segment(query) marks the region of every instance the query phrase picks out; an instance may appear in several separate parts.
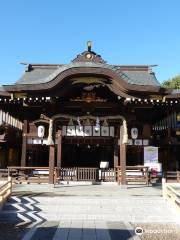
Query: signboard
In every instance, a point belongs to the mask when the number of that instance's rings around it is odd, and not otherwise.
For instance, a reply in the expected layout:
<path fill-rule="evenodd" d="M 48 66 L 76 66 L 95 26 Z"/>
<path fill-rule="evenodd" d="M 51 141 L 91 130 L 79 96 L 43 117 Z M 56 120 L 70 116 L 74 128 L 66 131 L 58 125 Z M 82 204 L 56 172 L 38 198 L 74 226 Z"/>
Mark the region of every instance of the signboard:
<path fill-rule="evenodd" d="M 149 145 L 149 140 L 147 139 L 143 139 L 143 145 L 147 145 L 145 146 Z"/>
<path fill-rule="evenodd" d="M 131 145 L 142 146 L 140 145 L 148 146 L 149 144 L 149 140 L 147 139 L 138 139 L 132 140 L 134 139 L 128 139 L 127 145 Z"/>
<path fill-rule="evenodd" d="M 75 126 L 68 126 L 67 129 L 67 136 L 76 136 Z"/>
<path fill-rule="evenodd" d="M 158 147 L 151 146 L 148 146 L 144 147 L 144 166 L 150 167 L 149 168 L 153 176 L 161 175 L 162 171 L 162 164 L 160 163 L 158 163 Z"/>
<path fill-rule="evenodd" d="M 101 161 L 100 164 L 100 168 L 104 168 L 104 169 L 109 167 L 109 162 Z"/>
<path fill-rule="evenodd" d="M 128 141 L 127 145 L 133 145 L 133 140 L 132 139 L 128 139 Z"/>
<path fill-rule="evenodd" d="M 145 147 L 144 148 L 144 164 L 147 163 L 158 163 L 158 147 L 151 146 L 147 146 Z"/>
<path fill-rule="evenodd" d="M 109 127 L 105 127 L 103 125 L 101 128 L 101 135 L 104 136 L 109 136 Z"/>
<path fill-rule="evenodd" d="M 114 137 L 114 127 L 112 126 L 110 126 L 110 136 L 113 137 Z"/>
<path fill-rule="evenodd" d="M 162 174 L 162 164 L 160 163 L 146 163 L 143 165 L 149 167 L 149 169 L 151 172 L 152 176 L 161 176 Z"/>
<path fill-rule="evenodd" d="M 83 127 L 78 125 L 77 127 L 76 125 L 76 136 L 84 136 Z"/>
<path fill-rule="evenodd" d="M 78 126 L 62 126 L 62 136 L 80 136 L 84 137 L 97 136 L 114 137 L 114 126 L 107 127 L 101 126 L 97 129 L 96 126 L 82 126 L 76 125 Z"/>
<path fill-rule="evenodd" d="M 134 145 L 142 145 L 142 139 L 137 139 L 135 140 L 134 141 Z"/>
<path fill-rule="evenodd" d="M 93 125 L 93 136 L 100 136 L 100 127 L 98 130 L 95 125 L 94 127 Z"/>
<path fill-rule="evenodd" d="M 85 126 L 84 129 L 84 136 L 92 136 L 92 126 Z"/>

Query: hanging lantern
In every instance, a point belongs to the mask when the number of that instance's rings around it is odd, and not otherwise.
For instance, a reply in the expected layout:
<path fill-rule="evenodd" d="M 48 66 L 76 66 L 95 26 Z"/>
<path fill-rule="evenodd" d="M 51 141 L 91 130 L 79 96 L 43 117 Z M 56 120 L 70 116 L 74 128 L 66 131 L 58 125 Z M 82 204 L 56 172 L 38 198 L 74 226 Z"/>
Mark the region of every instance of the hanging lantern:
<path fill-rule="evenodd" d="M 39 138 L 43 138 L 45 134 L 45 127 L 41 125 L 39 126 L 38 127 L 38 136 Z"/>
<path fill-rule="evenodd" d="M 132 139 L 137 139 L 138 137 L 138 129 L 136 128 L 132 128 L 131 131 L 131 135 Z"/>

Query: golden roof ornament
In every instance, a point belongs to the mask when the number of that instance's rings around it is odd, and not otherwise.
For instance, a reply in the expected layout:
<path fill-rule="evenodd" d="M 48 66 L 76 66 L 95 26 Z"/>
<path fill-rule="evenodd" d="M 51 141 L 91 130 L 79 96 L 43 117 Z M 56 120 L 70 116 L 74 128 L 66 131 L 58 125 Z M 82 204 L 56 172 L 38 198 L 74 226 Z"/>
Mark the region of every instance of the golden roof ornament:
<path fill-rule="evenodd" d="M 92 41 L 87 41 L 87 51 L 91 52 L 92 46 Z"/>

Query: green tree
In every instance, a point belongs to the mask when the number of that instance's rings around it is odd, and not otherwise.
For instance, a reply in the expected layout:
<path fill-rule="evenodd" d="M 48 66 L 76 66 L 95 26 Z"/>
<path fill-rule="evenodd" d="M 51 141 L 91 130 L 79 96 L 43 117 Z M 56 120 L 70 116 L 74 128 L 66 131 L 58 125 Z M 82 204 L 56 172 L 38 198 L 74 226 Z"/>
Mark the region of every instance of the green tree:
<path fill-rule="evenodd" d="M 171 79 L 167 80 L 162 83 L 163 86 L 169 88 L 180 89 L 180 74 L 176 76 Z"/>

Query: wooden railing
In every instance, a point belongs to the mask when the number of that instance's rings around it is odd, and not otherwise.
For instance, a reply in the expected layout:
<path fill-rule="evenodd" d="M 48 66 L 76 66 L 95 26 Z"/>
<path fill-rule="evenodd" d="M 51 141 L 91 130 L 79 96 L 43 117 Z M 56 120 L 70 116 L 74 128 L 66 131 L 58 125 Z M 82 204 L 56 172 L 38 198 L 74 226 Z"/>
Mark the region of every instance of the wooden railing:
<path fill-rule="evenodd" d="M 12 167 L 8 167 L 8 175 L 12 177 L 12 181 L 15 183 L 24 183 L 22 182 L 31 183 L 48 183 L 49 181 L 49 167 L 24 167 L 10 166 Z"/>
<path fill-rule="evenodd" d="M 132 183 L 146 183 L 144 184 L 149 185 L 150 180 L 149 175 L 148 167 L 140 166 L 127 166 L 126 169 L 126 182 L 127 184 L 131 182 Z M 119 166 L 116 167 L 117 181 L 120 186 L 121 182 L 121 167 Z"/>
<path fill-rule="evenodd" d="M 176 208 L 179 212 L 180 214 L 180 183 L 167 183 L 165 178 L 163 178 L 162 181 L 162 185 L 163 197 L 169 201 L 172 205 L 172 206 Z"/>
<path fill-rule="evenodd" d="M 7 180 L 8 174 L 8 169 L 6 168 L 4 169 L 0 169 L 0 179 L 2 179 L 6 178 Z"/>
<path fill-rule="evenodd" d="M 58 175 L 58 179 L 61 181 L 99 181 L 99 169 L 97 168 L 81 168 L 76 167 L 78 168 L 59 168 L 61 169 L 56 168 L 56 170 L 55 179 Z"/>
<path fill-rule="evenodd" d="M 99 178 L 99 171 L 98 173 L 99 169 L 97 168 L 77 168 L 77 180 L 80 181 L 97 181 L 101 180 Z"/>
<path fill-rule="evenodd" d="M 120 166 L 115 169 L 111 168 L 109 169 L 89 168 L 62 168 L 60 169 L 56 168 L 55 181 L 58 179 L 58 181 L 93 181 L 118 182 L 120 185 L 121 181 L 121 168 Z M 149 177 L 148 167 L 140 166 L 127 166 L 126 169 L 126 173 L 127 185 L 129 182 L 133 183 L 131 182 L 137 183 L 137 182 L 146 184 L 148 185 L 150 180 Z"/>
<path fill-rule="evenodd" d="M 111 168 L 107 169 L 102 169 L 98 170 L 100 171 L 100 177 L 102 181 L 109 182 L 116 182 L 116 172 L 114 168 Z"/>
<path fill-rule="evenodd" d="M 116 182 L 121 183 L 121 167 L 119 166 L 115 169 L 111 168 L 107 169 L 91 168 L 82 167 L 78 168 L 79 167 L 73 168 L 55 168 L 54 175 L 54 181 L 91 181 L 95 181 Z M 8 168 L 9 176 L 12 176 L 13 182 L 18 183 L 24 183 L 22 182 L 31 183 L 49 183 L 49 167 L 21 167 L 13 166 Z M 149 178 L 148 167 L 140 166 L 126 166 L 126 176 L 127 184 L 131 182 L 138 183 L 136 182 L 149 184 Z"/>
<path fill-rule="evenodd" d="M 0 186 L 0 209 L 1 209 L 6 201 L 10 196 L 12 191 L 12 178 L 10 177 L 8 177 L 8 181 L 5 182 L 5 184 L 4 182 L 2 186 Z"/>
<path fill-rule="evenodd" d="M 77 169 L 75 168 L 59 168 L 61 169 L 56 168 L 55 175 L 55 182 L 57 178 L 61 181 L 76 181 L 77 179 Z"/>
<path fill-rule="evenodd" d="M 180 182 L 180 171 L 168 171 L 166 172 L 164 177 L 166 178 L 166 182 Z"/>

